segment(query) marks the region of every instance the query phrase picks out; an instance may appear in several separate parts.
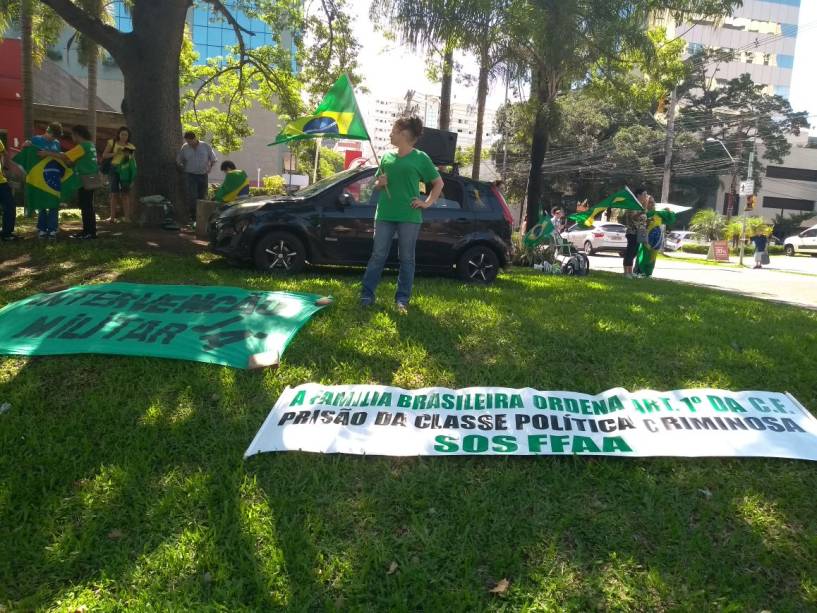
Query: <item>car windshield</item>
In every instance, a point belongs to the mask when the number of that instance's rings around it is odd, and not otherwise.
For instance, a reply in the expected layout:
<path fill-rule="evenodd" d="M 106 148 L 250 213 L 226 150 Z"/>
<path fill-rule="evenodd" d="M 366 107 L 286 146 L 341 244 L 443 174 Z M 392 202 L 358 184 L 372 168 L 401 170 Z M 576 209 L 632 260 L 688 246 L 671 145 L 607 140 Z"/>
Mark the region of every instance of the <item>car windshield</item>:
<path fill-rule="evenodd" d="M 307 198 L 320 193 L 333 186 L 361 172 L 361 168 L 353 168 L 337 173 L 329 177 L 322 179 L 311 185 L 298 191 L 295 195 L 299 197 L 305 197 Z"/>
<path fill-rule="evenodd" d="M 625 226 L 617 224 L 606 224 L 602 226 L 602 230 L 609 232 L 625 232 L 626 229 Z"/>

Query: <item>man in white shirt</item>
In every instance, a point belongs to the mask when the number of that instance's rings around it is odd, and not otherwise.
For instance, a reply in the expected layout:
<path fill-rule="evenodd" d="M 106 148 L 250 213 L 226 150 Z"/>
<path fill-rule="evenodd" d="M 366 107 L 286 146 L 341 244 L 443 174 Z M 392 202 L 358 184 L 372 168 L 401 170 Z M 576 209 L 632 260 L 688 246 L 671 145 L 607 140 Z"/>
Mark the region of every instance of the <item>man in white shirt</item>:
<path fill-rule="evenodd" d="M 186 178 L 187 198 L 186 202 L 192 221 L 196 220 L 196 200 L 207 198 L 208 180 L 208 174 L 217 160 L 214 152 L 210 145 L 199 140 L 194 132 L 189 131 L 184 134 L 185 143 L 177 155 L 177 164 L 185 172 Z"/>

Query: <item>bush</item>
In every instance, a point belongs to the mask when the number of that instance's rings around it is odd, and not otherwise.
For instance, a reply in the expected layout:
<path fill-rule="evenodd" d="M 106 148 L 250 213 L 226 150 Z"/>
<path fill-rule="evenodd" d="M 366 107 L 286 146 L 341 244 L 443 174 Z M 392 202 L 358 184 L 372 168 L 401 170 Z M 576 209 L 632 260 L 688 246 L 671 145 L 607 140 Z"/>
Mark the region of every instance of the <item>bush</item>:
<path fill-rule="evenodd" d="M 709 250 L 708 245 L 686 244 L 681 246 L 679 250 L 686 253 L 701 254 L 707 254 Z"/>
<path fill-rule="evenodd" d="M 286 184 L 283 177 L 279 175 L 275 175 L 263 177 L 261 189 L 265 190 L 264 193 L 268 195 L 282 195 L 286 194 Z"/>

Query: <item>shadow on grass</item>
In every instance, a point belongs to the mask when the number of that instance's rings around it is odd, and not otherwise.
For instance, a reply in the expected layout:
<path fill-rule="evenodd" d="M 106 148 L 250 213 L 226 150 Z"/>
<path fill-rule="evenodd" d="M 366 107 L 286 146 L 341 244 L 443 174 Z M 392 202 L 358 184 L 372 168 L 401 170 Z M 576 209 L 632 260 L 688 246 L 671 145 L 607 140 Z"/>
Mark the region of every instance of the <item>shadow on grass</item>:
<path fill-rule="evenodd" d="M 516 272 L 490 288 L 469 287 L 448 279 L 420 278 L 409 316 L 399 316 L 389 305 L 361 311 L 356 305 L 358 274 L 273 279 L 192 259 L 140 257 L 110 249 L 96 254 L 116 263 L 122 281 L 216 283 L 258 288 L 333 293 L 338 302 L 312 321 L 293 342 L 279 371 L 250 372 L 170 360 L 93 356 L 0 360 L 0 398 L 13 406 L 0 420 L 0 526 L 11 527 L 0 532 L 0 600 L 15 609 L 90 607 L 403 610 L 560 609 L 808 609 L 817 606 L 817 526 L 812 497 L 817 481 L 812 465 L 778 460 L 624 460 L 601 458 L 382 458 L 269 453 L 243 462 L 241 455 L 284 387 L 312 380 L 334 383 L 383 382 L 410 387 L 492 385 L 597 391 L 616 386 L 668 389 L 696 385 L 788 389 L 809 406 L 817 406 L 811 373 L 814 314 L 669 284 L 635 292 L 611 275 L 572 280 Z M 46 252 L 32 256 L 43 273 L 26 288 L 35 291 L 58 274 L 49 269 L 73 252 Z M 512 581 L 504 597 L 487 593 L 503 577 Z M 386 276 L 380 296 L 390 299 L 396 279 Z M 2 288 L 3 301 L 25 292 Z M 81 268 L 99 264 L 89 257 Z"/>

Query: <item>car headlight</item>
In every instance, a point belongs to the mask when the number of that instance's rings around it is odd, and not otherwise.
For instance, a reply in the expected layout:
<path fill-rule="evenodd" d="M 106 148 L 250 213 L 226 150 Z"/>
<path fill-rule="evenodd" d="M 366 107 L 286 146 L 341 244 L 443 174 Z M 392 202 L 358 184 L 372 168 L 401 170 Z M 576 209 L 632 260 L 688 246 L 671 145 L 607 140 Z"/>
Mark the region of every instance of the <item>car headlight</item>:
<path fill-rule="evenodd" d="M 244 219 L 240 220 L 235 224 L 235 229 L 236 233 L 241 233 L 250 225 L 251 221 L 248 217 Z"/>

